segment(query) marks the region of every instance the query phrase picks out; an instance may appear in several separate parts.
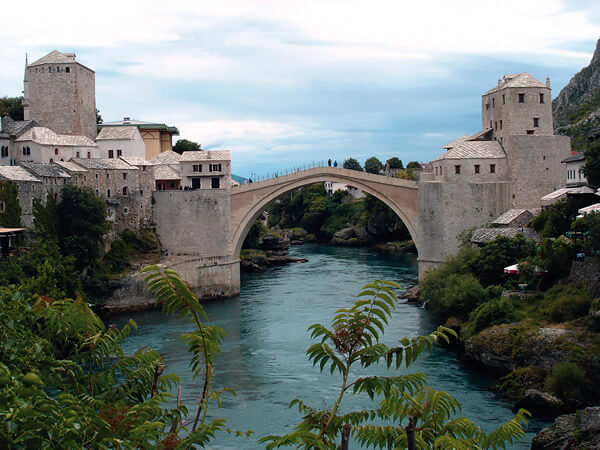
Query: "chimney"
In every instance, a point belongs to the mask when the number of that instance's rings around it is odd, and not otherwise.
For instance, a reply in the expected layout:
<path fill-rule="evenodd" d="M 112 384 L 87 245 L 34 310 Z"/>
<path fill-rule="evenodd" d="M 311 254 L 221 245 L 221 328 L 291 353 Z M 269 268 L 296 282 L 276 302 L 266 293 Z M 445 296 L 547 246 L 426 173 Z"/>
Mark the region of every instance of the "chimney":
<path fill-rule="evenodd" d="M 548 76 L 546 79 L 546 85 L 549 89 L 550 87 L 550 79 Z"/>

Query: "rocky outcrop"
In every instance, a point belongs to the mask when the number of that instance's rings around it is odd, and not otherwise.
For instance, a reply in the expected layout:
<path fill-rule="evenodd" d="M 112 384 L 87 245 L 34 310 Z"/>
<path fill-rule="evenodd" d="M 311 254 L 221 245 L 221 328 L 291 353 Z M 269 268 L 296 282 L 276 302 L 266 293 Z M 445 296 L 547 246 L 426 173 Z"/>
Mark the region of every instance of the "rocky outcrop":
<path fill-rule="evenodd" d="M 527 389 L 522 397 L 515 405 L 515 410 L 522 408 L 526 409 L 535 416 L 555 417 L 559 414 L 565 412 L 565 405 L 561 400 L 552 394 L 535 389 Z"/>
<path fill-rule="evenodd" d="M 406 299 L 407 303 L 411 303 L 420 304 L 420 290 L 421 290 L 419 285 L 416 285 L 412 287 L 403 292 L 399 297 L 401 299 Z"/>
<path fill-rule="evenodd" d="M 573 76 L 567 85 L 561 91 L 557 97 L 553 100 L 552 105 L 554 124 L 555 129 L 569 124 L 569 114 L 573 112 L 581 103 L 591 101 L 600 87 L 600 40 L 598 40 L 595 51 L 589 65 Z"/>
<path fill-rule="evenodd" d="M 284 265 L 291 263 L 302 262 L 308 262 L 308 259 L 304 258 L 297 258 L 286 255 L 275 255 L 269 256 L 261 254 L 255 254 L 244 257 L 241 261 L 241 270 L 247 272 L 251 272 L 264 271 L 272 267 Z"/>
<path fill-rule="evenodd" d="M 551 450 L 574 449 L 587 449 L 591 450 L 600 448 L 600 407 L 589 407 L 572 414 L 564 415 L 557 417 L 553 424 L 540 432 L 534 437 L 531 446 L 531 450 Z"/>

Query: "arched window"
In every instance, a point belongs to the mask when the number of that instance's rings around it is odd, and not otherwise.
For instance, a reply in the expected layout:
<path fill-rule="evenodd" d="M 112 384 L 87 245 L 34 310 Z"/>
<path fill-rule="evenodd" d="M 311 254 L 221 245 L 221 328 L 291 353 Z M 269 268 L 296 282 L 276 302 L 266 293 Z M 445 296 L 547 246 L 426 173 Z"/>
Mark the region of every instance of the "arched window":
<path fill-rule="evenodd" d="M 110 198 L 111 196 L 111 194 L 110 189 L 107 189 L 107 198 Z"/>
<path fill-rule="evenodd" d="M 60 154 L 59 153 L 59 152 L 58 148 L 55 148 L 54 153 L 56 155 Z"/>
<path fill-rule="evenodd" d="M 27 147 L 27 155 L 30 155 L 31 153 L 30 147 L 28 145 Z"/>
<path fill-rule="evenodd" d="M 87 152 L 87 157 L 88 159 L 91 158 L 91 153 L 89 152 Z"/>
<path fill-rule="evenodd" d="M 127 196 L 128 194 L 128 189 L 126 185 L 124 188 L 123 186 L 123 196 Z"/>
<path fill-rule="evenodd" d="M 95 189 L 95 192 L 96 196 L 99 196 L 99 190 L 97 189 Z"/>
<path fill-rule="evenodd" d="M 78 150 L 76 153 L 76 158 L 80 158 L 80 153 Z"/>
<path fill-rule="evenodd" d="M 26 148 L 24 145 L 22 149 L 22 154 L 25 155 L 26 155 Z"/>

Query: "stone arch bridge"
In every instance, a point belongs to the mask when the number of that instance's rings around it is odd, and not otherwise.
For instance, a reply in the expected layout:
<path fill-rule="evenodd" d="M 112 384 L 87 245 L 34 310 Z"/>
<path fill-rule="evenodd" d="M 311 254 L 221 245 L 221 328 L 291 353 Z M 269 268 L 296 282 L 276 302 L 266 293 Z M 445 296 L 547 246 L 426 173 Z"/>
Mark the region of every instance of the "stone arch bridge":
<path fill-rule="evenodd" d="M 510 185 L 505 183 L 442 183 L 428 180 L 423 175 L 419 182 L 333 167 L 317 167 L 229 189 L 174 191 L 157 191 L 153 193 L 154 205 L 154 220 L 163 247 L 167 253 L 165 264 L 175 269 L 204 297 L 235 296 L 240 290 L 239 257 L 242 244 L 248 231 L 256 219 L 273 200 L 297 188 L 317 182 L 332 181 L 354 186 L 380 199 L 398 215 L 406 226 L 417 247 L 420 277 L 428 269 L 437 265 L 447 256 L 455 253 L 458 247 L 456 236 L 466 228 L 483 225 L 507 210 L 510 200 Z"/>

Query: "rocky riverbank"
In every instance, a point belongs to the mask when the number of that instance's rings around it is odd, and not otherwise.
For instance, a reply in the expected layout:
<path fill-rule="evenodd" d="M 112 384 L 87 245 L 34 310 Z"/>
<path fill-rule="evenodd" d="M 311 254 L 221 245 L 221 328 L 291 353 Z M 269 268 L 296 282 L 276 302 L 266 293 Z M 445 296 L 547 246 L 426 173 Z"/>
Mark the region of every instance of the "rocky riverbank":
<path fill-rule="evenodd" d="M 293 241 L 297 245 L 301 244 L 305 241 L 297 241 L 301 238 L 290 239 L 287 232 L 285 237 L 274 233 L 262 233 L 258 240 L 258 249 L 243 249 L 241 255 L 240 270 L 243 272 L 251 272 L 264 271 L 272 267 L 277 266 L 285 265 L 290 263 L 307 262 L 307 258 L 297 258 L 289 256 L 289 247 Z"/>

